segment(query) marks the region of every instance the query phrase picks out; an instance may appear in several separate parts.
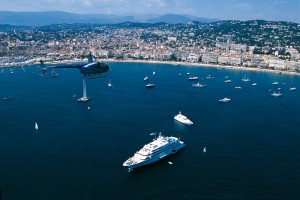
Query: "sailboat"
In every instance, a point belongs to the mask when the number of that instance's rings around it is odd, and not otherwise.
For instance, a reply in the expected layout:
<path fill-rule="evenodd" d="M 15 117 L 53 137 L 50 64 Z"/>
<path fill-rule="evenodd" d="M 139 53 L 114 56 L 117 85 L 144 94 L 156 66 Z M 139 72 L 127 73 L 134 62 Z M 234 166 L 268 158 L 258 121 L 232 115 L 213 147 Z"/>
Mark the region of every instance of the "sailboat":
<path fill-rule="evenodd" d="M 51 73 L 51 77 L 56 77 L 60 75 L 58 74 L 57 74 L 55 69 L 54 67 Z"/>
<path fill-rule="evenodd" d="M 243 82 L 249 82 L 250 81 L 249 77 L 246 76 L 246 73 L 242 79 Z"/>
<path fill-rule="evenodd" d="M 35 129 L 38 130 L 38 125 L 36 121 L 35 124 Z"/>
<path fill-rule="evenodd" d="M 272 91 L 274 92 L 270 95 L 274 97 L 279 97 L 283 95 L 281 94 L 279 90 L 278 92 Z"/>
<path fill-rule="evenodd" d="M 83 97 L 79 98 L 77 101 L 81 102 L 85 102 L 91 100 L 87 97 L 86 86 L 85 80 L 83 77 Z"/>

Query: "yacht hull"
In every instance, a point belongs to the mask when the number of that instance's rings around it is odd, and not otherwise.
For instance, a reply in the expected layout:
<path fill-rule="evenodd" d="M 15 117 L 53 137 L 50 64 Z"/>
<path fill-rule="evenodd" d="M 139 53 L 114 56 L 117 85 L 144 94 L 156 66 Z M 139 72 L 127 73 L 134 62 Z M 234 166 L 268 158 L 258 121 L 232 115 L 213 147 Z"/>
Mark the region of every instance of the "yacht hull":
<path fill-rule="evenodd" d="M 179 141 L 178 140 L 178 145 L 175 146 L 163 152 L 144 161 L 136 164 L 130 165 L 126 164 L 127 161 L 124 162 L 123 165 L 124 166 L 128 167 L 129 171 L 132 171 L 137 168 L 147 165 L 151 164 L 160 160 L 172 154 L 175 154 L 176 152 L 186 146 L 185 145 L 183 142 Z"/>

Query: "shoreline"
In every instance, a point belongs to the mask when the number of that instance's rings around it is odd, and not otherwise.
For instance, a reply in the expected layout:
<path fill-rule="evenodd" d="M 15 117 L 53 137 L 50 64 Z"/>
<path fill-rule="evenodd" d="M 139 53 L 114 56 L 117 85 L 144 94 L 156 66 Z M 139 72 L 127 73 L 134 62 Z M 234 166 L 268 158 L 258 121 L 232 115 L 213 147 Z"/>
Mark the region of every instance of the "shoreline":
<path fill-rule="evenodd" d="M 127 63 L 143 63 L 150 64 L 148 63 L 155 64 L 165 64 L 177 66 L 187 66 L 204 67 L 208 67 L 225 69 L 238 70 L 244 70 L 258 72 L 267 72 L 281 74 L 289 75 L 293 75 L 300 76 L 300 73 L 289 71 L 280 71 L 269 69 L 254 68 L 241 66 L 234 66 L 224 65 L 214 64 L 194 63 L 187 63 L 172 61 L 156 61 L 150 60 L 152 61 L 138 60 L 123 60 L 105 59 L 101 59 L 100 61 L 106 62 Z"/>
<path fill-rule="evenodd" d="M 205 67 L 209 67 L 221 69 L 242 70 L 258 72 L 265 72 L 281 74 L 288 75 L 292 75 L 300 76 L 300 72 L 286 71 L 282 71 L 270 69 L 255 68 L 242 66 L 237 66 L 223 65 L 215 64 L 193 63 L 186 62 L 170 61 L 166 61 L 144 60 L 128 60 L 130 59 L 125 60 L 105 59 L 101 59 L 97 60 L 100 62 L 115 63 L 135 63 L 156 64 L 165 64 L 177 66 L 186 66 Z M 20 62 L 22 63 L 14 63 L 11 65 L 5 64 L 4 66 L 0 64 L 0 69 L 6 68 L 17 67 L 24 67 L 36 65 L 40 65 L 39 64 L 38 62 L 34 62 L 30 63 Z M 46 61 L 46 64 L 52 65 L 56 64 L 71 63 L 81 63 L 86 62 L 85 60 L 73 59 L 73 60 L 51 61 Z"/>

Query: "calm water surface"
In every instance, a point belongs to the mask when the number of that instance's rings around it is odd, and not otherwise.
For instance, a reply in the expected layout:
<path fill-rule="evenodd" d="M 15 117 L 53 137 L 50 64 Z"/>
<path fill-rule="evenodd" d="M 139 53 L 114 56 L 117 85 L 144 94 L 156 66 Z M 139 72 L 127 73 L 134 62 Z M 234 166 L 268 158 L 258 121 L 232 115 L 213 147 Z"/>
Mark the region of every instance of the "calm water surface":
<path fill-rule="evenodd" d="M 40 71 L 38 67 L 15 68 L 12 75 L 7 68 L 0 76 L 0 174 L 2 199 L 296 199 L 300 197 L 300 91 L 300 77 L 272 73 L 254 72 L 200 67 L 202 68 L 155 64 L 123 63 L 110 63 L 111 68 L 106 77 L 92 80 L 87 79 L 87 94 L 93 99 L 87 103 L 80 103 L 76 101 L 82 94 L 82 76 L 76 69 L 56 70 L 61 75 L 54 79 L 49 74 L 42 77 L 38 75 Z M 121 164 L 145 144 L 152 141 L 151 132 L 161 132 L 165 135 L 179 137 L 187 144 L 185 149 L 159 162 L 130 173 Z M 195 125 L 188 127 L 177 122 L 172 118 L 180 111 L 192 120 Z M 187 72 L 194 76 L 199 76 L 200 83 L 206 84 L 207 88 L 193 88 Z M 145 89 L 144 76 L 149 76 L 148 83 L 153 83 L 157 86 L 152 89 Z M 280 86 L 282 97 L 276 98 L 269 95 Z M 230 103 L 222 104 L 217 101 L 225 96 L 232 99 Z M 247 73 L 252 82 L 242 82 L 241 78 Z M 233 83 L 224 83 L 225 75 L 232 79 Z M 110 79 L 114 88 L 106 87 Z M 36 121 L 39 125 L 39 130 L 33 129 Z M 297 87 L 297 91 L 289 91 L 289 87 Z M 8 96 L 14 97 L 10 100 L 2 100 Z M 203 153 L 203 147 L 207 147 L 207 152 Z M 213 79 L 205 79 L 209 74 Z M 277 80 L 280 85 L 272 85 Z M 242 86 L 240 91 L 234 86 Z M 258 86 L 251 86 L 254 81 Z M 151 75 L 154 69 L 156 76 Z M 169 165 L 170 160 L 174 165 Z"/>

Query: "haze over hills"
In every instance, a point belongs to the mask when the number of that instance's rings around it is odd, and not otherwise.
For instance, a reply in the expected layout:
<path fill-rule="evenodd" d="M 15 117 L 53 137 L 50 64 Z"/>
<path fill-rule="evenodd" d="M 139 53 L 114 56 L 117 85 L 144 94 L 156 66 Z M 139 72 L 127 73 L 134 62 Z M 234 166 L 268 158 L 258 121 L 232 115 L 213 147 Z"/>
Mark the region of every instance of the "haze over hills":
<path fill-rule="evenodd" d="M 180 23 L 184 23 L 194 21 L 205 23 L 220 21 L 217 19 L 202 18 L 193 16 L 186 15 L 172 14 L 161 15 L 149 14 L 134 14 L 127 16 L 121 16 L 106 14 L 80 14 L 64 12 L 59 11 L 39 12 L 20 12 L 4 11 L 0 11 L 0 24 L 20 25 L 35 26 L 47 25 L 51 24 L 74 23 L 82 23 L 105 24 L 112 24 L 126 22 L 135 22 L 152 23 L 156 23 L 163 22 L 173 24 Z"/>

